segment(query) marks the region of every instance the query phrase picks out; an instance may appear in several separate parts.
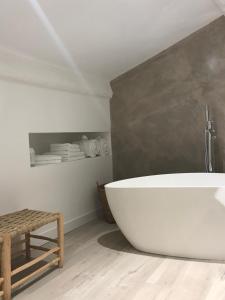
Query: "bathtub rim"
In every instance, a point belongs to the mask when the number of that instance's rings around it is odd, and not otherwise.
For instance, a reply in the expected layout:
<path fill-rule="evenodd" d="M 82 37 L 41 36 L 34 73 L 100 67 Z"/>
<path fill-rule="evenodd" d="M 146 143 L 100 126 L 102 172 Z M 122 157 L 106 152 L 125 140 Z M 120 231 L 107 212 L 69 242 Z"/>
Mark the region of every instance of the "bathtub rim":
<path fill-rule="evenodd" d="M 193 173 L 173 173 L 161 174 L 145 176 L 136 177 L 132 178 L 124 179 L 112 182 L 105 185 L 105 188 L 109 190 L 110 189 L 125 189 L 129 188 L 130 189 L 159 188 L 174 188 L 178 189 L 181 188 L 225 188 L 225 173 L 212 173 L 197 172 Z M 217 178 L 221 176 L 220 181 L 222 177 L 224 177 L 223 184 L 215 184 L 217 183 L 210 184 L 206 184 L 207 182 L 203 184 L 184 184 L 180 185 L 176 184 L 169 184 L 171 185 L 161 183 L 156 185 L 150 185 L 144 184 L 140 181 L 143 179 L 147 180 L 164 178 L 166 177 L 170 178 L 171 177 L 189 176 L 191 175 L 196 176 L 200 176 L 202 180 L 205 177 L 207 177 L 207 180 L 214 177 L 214 180 L 219 179 Z M 134 184 L 135 182 L 136 180 L 136 184 Z M 139 181 L 138 185 L 137 181 Z"/>

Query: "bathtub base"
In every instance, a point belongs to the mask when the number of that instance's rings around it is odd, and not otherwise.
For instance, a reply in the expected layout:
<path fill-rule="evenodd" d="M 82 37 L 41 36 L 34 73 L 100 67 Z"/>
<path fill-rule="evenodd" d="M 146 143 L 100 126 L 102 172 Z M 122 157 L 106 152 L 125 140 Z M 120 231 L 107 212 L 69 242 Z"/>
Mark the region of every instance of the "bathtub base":
<path fill-rule="evenodd" d="M 137 250 L 149 253 L 184 258 L 225 261 L 225 188 L 220 186 L 178 187 L 132 187 L 132 181 L 130 186 L 106 186 L 106 191 L 109 204 L 114 217 L 120 229 L 128 240 Z M 225 174 L 221 174 L 223 178 L 225 185 Z"/>

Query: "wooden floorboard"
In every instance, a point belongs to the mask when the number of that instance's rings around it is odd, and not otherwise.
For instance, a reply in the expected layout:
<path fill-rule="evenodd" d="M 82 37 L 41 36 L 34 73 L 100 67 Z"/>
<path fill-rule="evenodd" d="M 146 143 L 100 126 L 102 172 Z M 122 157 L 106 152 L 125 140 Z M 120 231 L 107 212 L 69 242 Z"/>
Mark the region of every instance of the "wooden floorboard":
<path fill-rule="evenodd" d="M 94 221 L 75 230 L 66 235 L 65 240 L 65 265 L 63 269 L 57 269 L 38 280 L 17 294 L 15 300 L 37 300 L 41 299 L 50 300 L 145 300 L 225 300 L 225 264 L 218 262 L 213 262 L 179 259 L 141 253 L 134 249 L 126 240 L 115 225 L 109 225 L 101 221 Z"/>

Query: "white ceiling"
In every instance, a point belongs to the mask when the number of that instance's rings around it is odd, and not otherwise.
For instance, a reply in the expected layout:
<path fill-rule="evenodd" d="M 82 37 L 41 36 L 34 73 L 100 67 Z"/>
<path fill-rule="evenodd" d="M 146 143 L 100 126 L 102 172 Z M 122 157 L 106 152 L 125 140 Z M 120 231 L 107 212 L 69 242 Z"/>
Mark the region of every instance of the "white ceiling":
<path fill-rule="evenodd" d="M 112 79 L 170 46 L 220 16 L 221 12 L 212 0 L 62 0 L 39 0 L 41 8 L 55 30 L 52 36 L 58 35 L 66 48 L 61 47 L 60 51 L 51 35 L 46 29 L 46 23 L 44 24 L 37 15 L 31 3 L 37 0 L 0 0 L 0 46 L 10 49 L 59 66 L 65 66 L 66 62 L 64 56 L 68 57 L 70 53 L 75 64 L 83 71 L 105 76 L 109 79 Z"/>

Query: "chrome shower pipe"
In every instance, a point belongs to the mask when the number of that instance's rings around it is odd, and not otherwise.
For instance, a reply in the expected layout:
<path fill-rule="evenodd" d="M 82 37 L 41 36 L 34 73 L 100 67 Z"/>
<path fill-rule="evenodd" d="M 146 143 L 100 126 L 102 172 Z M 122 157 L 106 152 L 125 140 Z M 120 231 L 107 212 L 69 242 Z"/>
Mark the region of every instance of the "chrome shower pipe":
<path fill-rule="evenodd" d="M 216 138 L 214 126 L 214 121 L 211 120 L 208 105 L 206 105 L 205 116 L 206 114 L 206 118 L 205 137 L 205 164 L 206 172 L 213 172 L 215 171 L 214 160 L 214 139 Z"/>

